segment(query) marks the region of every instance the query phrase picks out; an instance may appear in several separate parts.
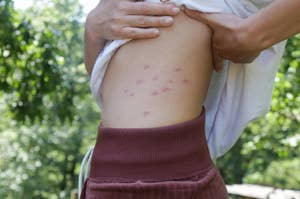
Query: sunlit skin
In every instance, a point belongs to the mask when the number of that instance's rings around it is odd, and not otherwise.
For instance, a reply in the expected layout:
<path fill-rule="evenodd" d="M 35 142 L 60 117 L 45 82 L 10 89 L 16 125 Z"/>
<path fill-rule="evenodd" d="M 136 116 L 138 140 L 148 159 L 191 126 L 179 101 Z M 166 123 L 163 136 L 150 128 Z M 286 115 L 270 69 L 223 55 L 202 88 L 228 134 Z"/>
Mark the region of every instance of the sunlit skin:
<path fill-rule="evenodd" d="M 158 80 L 158 76 L 155 76 L 151 79 L 155 81 Z"/>
<path fill-rule="evenodd" d="M 176 73 L 177 72 L 180 72 L 182 70 L 180 69 L 182 68 L 179 67 L 175 68 Z"/>
<path fill-rule="evenodd" d="M 212 71 L 211 42 L 211 31 L 206 25 L 188 17 L 184 13 L 180 13 L 176 18 L 172 27 L 160 29 L 161 33 L 158 38 L 146 40 L 132 40 L 119 48 L 110 61 L 104 76 L 102 90 L 103 109 L 102 120 L 104 126 L 111 127 L 133 128 L 144 127 L 152 127 L 173 124 L 193 118 L 199 114 L 206 95 L 209 84 Z M 188 43 L 190 48 L 181 48 Z"/>
<path fill-rule="evenodd" d="M 151 113 L 148 111 L 144 111 L 143 114 L 143 116 L 147 116 Z"/>
<path fill-rule="evenodd" d="M 165 85 L 162 85 L 157 88 L 157 89 L 150 92 L 150 96 L 157 97 L 164 93 L 170 92 L 174 89 L 169 86 Z M 187 85 L 190 81 L 189 79 L 185 78 L 179 81 L 176 81 L 172 79 L 168 80 L 166 84 L 170 84 L 171 83 L 176 88 L 174 84 L 172 83 L 178 83 L 183 85 Z M 135 93 L 127 88 L 126 87 L 123 91 L 123 93 L 129 96 L 134 97 L 135 95 Z M 148 81 L 144 79 L 139 79 L 135 80 L 135 86 L 140 86 Z M 173 70 L 173 72 L 183 72 L 182 68 L 176 66 Z M 149 111 L 144 111 L 143 114 L 144 118 L 152 113 Z M 152 77 L 153 82 L 154 81 L 157 81 L 159 78 L 158 74 Z M 150 68 L 150 65 L 145 65 L 144 68 L 144 70 L 146 70 Z"/>
<path fill-rule="evenodd" d="M 144 83 L 144 80 L 142 79 L 138 79 L 140 80 L 136 80 L 136 84 L 139 85 Z"/>
<path fill-rule="evenodd" d="M 149 65 L 145 65 L 144 68 L 144 70 L 146 70 L 151 67 Z"/>

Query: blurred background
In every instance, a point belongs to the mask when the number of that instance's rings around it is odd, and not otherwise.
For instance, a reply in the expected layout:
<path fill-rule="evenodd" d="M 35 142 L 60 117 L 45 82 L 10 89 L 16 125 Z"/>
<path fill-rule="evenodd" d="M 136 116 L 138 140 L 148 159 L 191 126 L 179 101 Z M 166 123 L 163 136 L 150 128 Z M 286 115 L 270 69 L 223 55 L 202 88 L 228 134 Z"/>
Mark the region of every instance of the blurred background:
<path fill-rule="evenodd" d="M 0 198 L 15 199 L 19 198 L 30 199 L 44 199 L 70 198 L 71 190 L 76 189 L 80 163 L 84 154 L 95 141 L 98 125 L 101 118 L 101 113 L 91 95 L 89 87 L 89 78 L 83 64 L 83 35 L 84 21 L 87 14 L 98 2 L 97 0 L 0 0 Z M 276 82 L 273 95 L 271 111 L 267 114 L 249 125 L 233 148 L 225 155 L 217 160 L 216 164 L 227 184 L 242 184 L 247 183 L 270 186 L 285 189 L 300 189 L 300 49 L 300 34 L 288 40 L 286 51 L 276 78 Z"/>

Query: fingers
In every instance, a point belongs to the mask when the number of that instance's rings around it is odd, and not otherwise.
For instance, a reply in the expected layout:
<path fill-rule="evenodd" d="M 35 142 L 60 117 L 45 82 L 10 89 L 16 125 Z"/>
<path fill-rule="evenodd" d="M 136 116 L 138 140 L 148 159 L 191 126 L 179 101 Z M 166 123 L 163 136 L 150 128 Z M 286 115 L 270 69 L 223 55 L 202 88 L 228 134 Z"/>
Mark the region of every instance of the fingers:
<path fill-rule="evenodd" d="M 175 15 L 179 13 L 180 11 L 180 9 L 176 6 L 173 4 L 156 3 L 146 2 L 125 2 L 121 4 L 120 5 L 122 10 L 129 14 L 138 15 Z"/>
<path fill-rule="evenodd" d="M 127 15 L 129 16 L 125 16 L 124 19 L 123 18 L 125 24 L 128 24 L 128 26 L 137 27 L 162 27 L 169 26 L 174 22 L 173 18 L 169 16 L 159 17 L 151 16 L 133 15 Z"/>
<path fill-rule="evenodd" d="M 174 21 L 172 17 L 168 16 L 158 17 L 152 16 L 128 15 L 123 17 L 121 20 L 115 23 L 120 25 L 111 26 L 111 30 L 116 38 L 121 38 L 142 39 L 153 38 L 159 36 L 159 29 L 156 27 L 163 27 L 170 26 Z"/>
<path fill-rule="evenodd" d="M 212 51 L 213 57 L 213 62 L 214 70 L 215 68 L 216 72 L 218 72 L 222 71 L 223 67 L 223 61 L 224 61 L 222 57 L 220 56 L 219 55 L 217 51 L 217 49 L 216 51 L 214 47 L 213 49 L 213 53 Z"/>
<path fill-rule="evenodd" d="M 122 27 L 120 31 L 120 35 L 125 39 L 129 39 L 127 38 L 134 39 L 148 39 L 153 38 L 159 36 L 159 30 L 155 28 L 142 28 L 126 27 Z"/>
<path fill-rule="evenodd" d="M 219 13 L 206 13 L 199 11 L 193 10 L 186 8 L 184 8 L 183 12 L 188 16 L 207 25 L 211 28 L 214 29 L 218 27 L 224 23 L 224 17 L 230 17 L 234 19 L 233 16 L 227 14 Z"/>

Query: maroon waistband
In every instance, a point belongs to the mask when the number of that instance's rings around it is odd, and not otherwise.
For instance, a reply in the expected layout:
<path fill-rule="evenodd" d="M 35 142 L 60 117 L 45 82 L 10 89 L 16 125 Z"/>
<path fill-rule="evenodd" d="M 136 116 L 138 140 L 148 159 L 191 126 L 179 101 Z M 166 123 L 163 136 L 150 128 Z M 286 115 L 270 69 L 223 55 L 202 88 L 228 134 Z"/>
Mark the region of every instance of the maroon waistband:
<path fill-rule="evenodd" d="M 98 131 L 98 135 L 92 158 L 90 172 L 90 177 L 105 181 L 116 181 L 141 180 L 146 181 L 159 180 L 178 179 L 188 177 L 203 172 L 212 167 L 213 163 L 209 154 L 205 134 L 205 108 L 203 107 L 202 112 L 196 118 L 183 122 L 171 125 L 147 128 L 117 128 L 103 127 L 100 122 Z"/>

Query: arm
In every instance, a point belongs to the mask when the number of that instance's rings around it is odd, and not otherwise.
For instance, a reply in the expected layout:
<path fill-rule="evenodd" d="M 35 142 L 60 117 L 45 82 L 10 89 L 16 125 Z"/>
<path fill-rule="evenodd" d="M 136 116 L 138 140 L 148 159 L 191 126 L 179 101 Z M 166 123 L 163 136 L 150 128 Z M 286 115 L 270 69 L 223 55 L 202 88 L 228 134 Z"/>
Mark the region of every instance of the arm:
<path fill-rule="evenodd" d="M 88 27 L 85 28 L 84 37 L 84 62 L 88 73 L 90 76 L 96 59 L 100 52 L 103 48 L 105 44 L 106 40 L 105 39 L 97 38 L 93 38 L 93 37 L 92 33 L 88 30 Z"/>
<path fill-rule="evenodd" d="M 300 0 L 278 0 L 264 8 L 259 12 L 247 18 L 241 25 L 241 29 L 247 31 L 247 35 L 253 39 L 258 40 L 255 42 L 260 50 L 265 49 L 294 35 L 300 32 Z M 253 37 L 253 35 L 257 35 L 259 37 Z"/>
<path fill-rule="evenodd" d="M 245 19 L 243 19 L 235 15 L 227 14 L 216 14 L 204 13 L 187 9 L 185 9 L 186 14 L 195 19 L 201 21 L 209 26 L 213 32 L 213 46 L 214 66 L 217 71 L 221 70 L 223 66 L 222 62 L 222 58 L 225 58 L 233 62 L 240 63 L 250 63 L 259 55 L 261 51 L 295 34 L 300 32 L 300 0 L 278 0 Z"/>
<path fill-rule="evenodd" d="M 170 26 L 173 22 L 173 18 L 171 17 L 179 13 L 180 9 L 172 4 L 167 4 L 144 2 L 137 2 L 129 0 L 101 0 L 97 6 L 88 14 L 85 25 L 84 44 L 84 60 L 87 72 L 90 76 L 96 59 L 99 53 L 103 48 L 107 40 L 131 38 L 132 39 L 140 39 L 153 38 L 159 36 L 159 31 L 157 27 Z"/>

